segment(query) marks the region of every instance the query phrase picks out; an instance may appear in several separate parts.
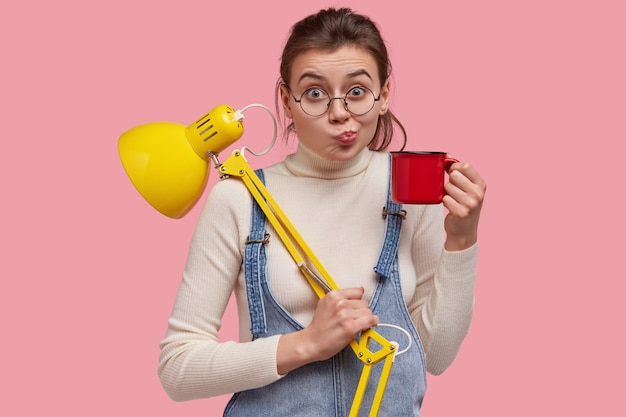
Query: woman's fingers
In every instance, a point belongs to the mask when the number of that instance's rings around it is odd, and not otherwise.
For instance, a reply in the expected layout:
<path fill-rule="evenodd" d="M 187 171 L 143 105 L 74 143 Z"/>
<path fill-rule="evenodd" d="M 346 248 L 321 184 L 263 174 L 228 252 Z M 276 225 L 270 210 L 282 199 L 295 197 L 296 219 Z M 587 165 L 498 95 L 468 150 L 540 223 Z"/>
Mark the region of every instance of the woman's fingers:
<path fill-rule="evenodd" d="M 469 164 L 464 162 L 452 164 L 450 172 L 449 179 L 445 186 L 446 195 L 443 200 L 444 205 L 449 211 L 444 224 L 447 233 L 446 250 L 461 250 L 470 246 L 477 241 L 478 223 L 486 189 L 486 184 L 476 169 Z"/>

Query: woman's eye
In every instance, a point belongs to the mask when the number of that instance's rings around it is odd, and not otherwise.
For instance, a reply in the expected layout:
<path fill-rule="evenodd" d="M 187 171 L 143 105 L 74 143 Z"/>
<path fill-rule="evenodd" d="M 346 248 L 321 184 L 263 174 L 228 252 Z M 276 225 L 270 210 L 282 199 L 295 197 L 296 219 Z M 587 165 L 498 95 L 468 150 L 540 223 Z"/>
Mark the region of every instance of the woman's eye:
<path fill-rule="evenodd" d="M 358 98 L 359 97 L 363 96 L 365 93 L 365 89 L 362 87 L 354 87 L 350 89 L 347 95 L 350 97 Z"/>
<path fill-rule="evenodd" d="M 318 88 L 313 88 L 306 90 L 306 94 L 307 98 L 311 99 L 315 99 L 315 100 L 324 98 L 328 95 L 324 92 L 325 91 Z"/>

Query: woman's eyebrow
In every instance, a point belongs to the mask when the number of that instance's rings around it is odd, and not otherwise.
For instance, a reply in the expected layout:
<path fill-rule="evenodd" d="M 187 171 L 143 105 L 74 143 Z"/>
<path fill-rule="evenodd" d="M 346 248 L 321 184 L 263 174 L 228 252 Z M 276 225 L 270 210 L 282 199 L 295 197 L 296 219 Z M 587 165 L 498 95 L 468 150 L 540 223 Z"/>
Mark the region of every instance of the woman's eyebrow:
<path fill-rule="evenodd" d="M 311 78 L 319 81 L 327 79 L 325 77 L 317 73 L 309 72 L 305 72 L 298 78 L 297 83 L 300 83 L 303 79 L 310 78 Z"/>
<path fill-rule="evenodd" d="M 299 84 L 303 79 L 310 78 L 319 81 L 327 80 L 324 76 L 314 72 L 305 72 L 301 74 L 297 81 Z M 373 81 L 372 77 L 367 70 L 363 69 L 359 69 L 352 72 L 349 72 L 346 76 L 346 78 L 356 78 L 362 75 L 364 75 L 368 78 Z"/>
<path fill-rule="evenodd" d="M 348 76 L 348 78 L 355 78 L 359 76 L 364 75 L 368 77 L 369 79 L 373 81 L 373 80 L 369 73 L 364 69 L 361 69 L 354 71 L 347 74 Z"/>

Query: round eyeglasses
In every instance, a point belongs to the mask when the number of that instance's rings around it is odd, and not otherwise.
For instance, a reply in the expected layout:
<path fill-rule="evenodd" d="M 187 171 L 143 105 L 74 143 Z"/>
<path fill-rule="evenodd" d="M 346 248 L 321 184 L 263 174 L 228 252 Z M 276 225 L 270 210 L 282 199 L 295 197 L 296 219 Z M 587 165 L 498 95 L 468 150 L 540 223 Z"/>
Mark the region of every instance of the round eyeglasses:
<path fill-rule="evenodd" d="M 359 116 L 368 113 L 380 99 L 380 93 L 377 98 L 372 91 L 366 87 L 360 86 L 352 87 L 343 97 L 330 97 L 328 93 L 321 88 L 315 87 L 305 90 L 299 99 L 292 95 L 295 101 L 300 104 L 303 111 L 308 115 L 314 117 L 321 116 L 327 112 L 333 100 L 343 100 L 345 109 L 354 115 Z"/>

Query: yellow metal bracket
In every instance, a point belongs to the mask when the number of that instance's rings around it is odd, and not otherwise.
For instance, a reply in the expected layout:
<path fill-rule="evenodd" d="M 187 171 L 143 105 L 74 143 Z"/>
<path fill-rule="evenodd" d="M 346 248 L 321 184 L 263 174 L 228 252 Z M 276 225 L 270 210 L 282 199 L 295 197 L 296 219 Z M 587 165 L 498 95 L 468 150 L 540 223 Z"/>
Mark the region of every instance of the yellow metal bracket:
<path fill-rule="evenodd" d="M 241 179 L 273 227 L 301 272 L 313 289 L 317 296 L 321 298 L 328 292 L 339 288 L 271 195 L 263 183 L 245 159 L 240 150 L 235 150 L 232 154 L 224 163 L 220 164 L 215 155 L 211 155 L 222 177 L 236 177 Z M 391 369 L 398 347 L 396 343 L 389 341 L 372 329 L 368 329 L 360 333 L 359 338 L 351 341 L 350 345 L 357 357 L 364 365 L 349 416 L 357 417 L 367 386 L 372 366 L 384 360 L 383 368 L 370 410 L 370 417 L 377 416 Z M 370 350 L 370 341 L 375 341 L 379 347 L 376 351 Z M 312 265 L 315 271 L 308 266 L 307 261 Z"/>

